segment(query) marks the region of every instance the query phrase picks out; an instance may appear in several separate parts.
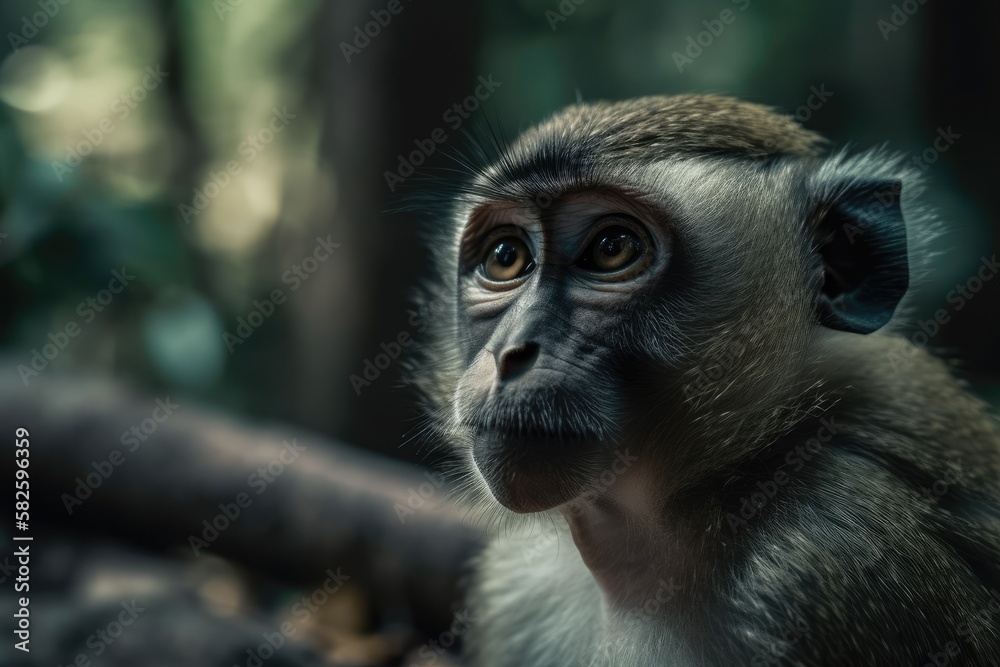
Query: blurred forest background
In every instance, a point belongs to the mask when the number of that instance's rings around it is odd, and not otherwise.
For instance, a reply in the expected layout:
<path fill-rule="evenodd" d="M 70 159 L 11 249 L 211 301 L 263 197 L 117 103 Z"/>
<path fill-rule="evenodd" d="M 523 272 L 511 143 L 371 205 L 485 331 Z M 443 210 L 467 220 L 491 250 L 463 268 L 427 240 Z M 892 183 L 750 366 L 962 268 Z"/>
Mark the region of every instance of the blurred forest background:
<path fill-rule="evenodd" d="M 428 178 L 449 176 L 471 133 L 488 123 L 511 136 L 573 101 L 688 92 L 727 93 L 783 109 L 831 139 L 831 145 L 864 149 L 883 143 L 922 162 L 930 186 L 926 197 L 950 228 L 940 240 L 940 259 L 917 301 L 916 322 L 946 308 L 951 320 L 926 337 L 986 399 L 1000 403 L 1000 280 L 988 282 L 957 310 L 947 296 L 997 250 L 1000 202 L 995 195 L 1000 138 L 995 126 L 1000 44 L 992 34 L 1000 16 L 997 3 L 846 0 L 842 2 L 597 0 L 297 0 L 7 0 L 0 9 L 0 373 L 8 382 L 26 384 L 77 375 L 112 377 L 151 395 L 205 406 L 248 420 L 283 423 L 393 457 L 432 465 L 437 455 L 405 442 L 417 419 L 413 397 L 401 384 L 402 365 L 412 346 L 400 346 L 399 359 L 378 358 L 402 336 L 418 337 L 428 313 L 413 313 L 413 287 L 428 277 L 420 212 L 389 213 Z M 437 133 L 434 152 L 397 188 L 386 179 Z M 80 327 L 56 353 L 39 355 L 71 322 Z M 119 294 L 105 293 L 116 272 L 133 276 Z M 256 314 L 278 289 L 284 298 Z"/>
<path fill-rule="evenodd" d="M 355 0 L 280 2 L 276 0 L 16 0 L 0 6 L 4 54 L 0 66 L 0 294 L 0 340 L 7 355 L 3 373 L 12 374 L 70 320 L 80 321 L 82 332 L 46 367 L 45 376 L 77 371 L 113 374 L 159 395 L 185 395 L 235 412 L 289 421 L 395 456 L 420 457 L 400 444 L 414 417 L 411 397 L 400 389 L 397 360 L 368 385 L 350 382 L 400 333 L 416 334 L 410 299 L 425 266 L 417 214 L 386 214 L 413 182 L 390 191 L 384 175 L 440 127 L 447 136 L 413 181 L 455 166 L 445 154 L 467 149 L 464 133 L 487 120 L 511 135 L 572 101 L 697 91 L 728 93 L 786 109 L 839 145 L 865 148 L 884 142 L 894 149 L 919 156 L 948 127 L 959 137 L 926 168 L 932 201 L 952 228 L 941 241 L 942 260 L 922 299 L 922 317 L 948 305 L 944 296 L 995 250 L 999 203 L 994 194 L 1000 142 L 993 99 L 1000 49 L 989 31 L 1000 9 L 987 3 L 793 2 L 677 2 L 589 0 L 490 2 L 400 0 L 400 11 L 366 43 L 358 34 L 388 2 Z M 991 283 L 932 338 L 984 392 L 997 394 L 1000 287 Z M 230 352 L 223 337 L 275 289 L 282 289 L 288 300 Z M 88 324 L 77 311 L 78 304 L 99 292 L 122 266 L 136 279 Z M 442 117 L 490 75 L 501 84 L 457 131 Z M 302 262 L 327 235 L 340 247 L 292 292 L 285 272 Z M 688 63 L 676 57 L 727 8 L 736 18 Z M 267 128 L 276 109 L 293 116 L 271 142 L 249 150 L 245 142 Z M 231 160 L 241 168 L 225 186 L 217 185 Z M 827 91 L 815 110 L 805 106 L 815 91 Z"/>

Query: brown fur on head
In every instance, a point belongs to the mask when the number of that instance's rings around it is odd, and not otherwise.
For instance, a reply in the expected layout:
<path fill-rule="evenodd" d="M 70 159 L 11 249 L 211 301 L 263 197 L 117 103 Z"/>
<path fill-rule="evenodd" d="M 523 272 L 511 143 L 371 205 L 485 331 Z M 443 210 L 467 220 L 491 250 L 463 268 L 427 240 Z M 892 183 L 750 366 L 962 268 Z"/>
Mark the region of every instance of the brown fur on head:
<path fill-rule="evenodd" d="M 646 164 L 671 157 L 725 155 L 759 158 L 784 155 L 805 158 L 817 156 L 826 140 L 818 134 L 802 127 L 792 118 L 766 106 L 712 94 L 690 94 L 671 96 L 651 96 L 616 102 L 600 101 L 569 106 L 521 135 L 512 144 L 489 147 L 497 154 L 473 174 L 465 193 L 482 198 L 508 196 L 508 186 L 525 181 L 534 182 L 536 196 L 550 197 L 553 193 L 545 191 L 549 181 L 585 176 L 600 160 L 630 165 Z M 484 158 L 489 151 L 479 151 Z"/>
<path fill-rule="evenodd" d="M 671 96 L 651 96 L 615 102 L 598 102 L 570 106 L 524 134 L 515 146 L 515 150 L 523 146 L 528 150 L 553 138 L 590 145 L 606 156 L 647 162 L 678 154 L 702 155 L 716 153 L 782 154 L 804 156 L 817 156 L 824 139 L 819 135 L 802 127 L 791 117 L 778 113 L 773 108 L 728 97 L 706 94 Z"/>

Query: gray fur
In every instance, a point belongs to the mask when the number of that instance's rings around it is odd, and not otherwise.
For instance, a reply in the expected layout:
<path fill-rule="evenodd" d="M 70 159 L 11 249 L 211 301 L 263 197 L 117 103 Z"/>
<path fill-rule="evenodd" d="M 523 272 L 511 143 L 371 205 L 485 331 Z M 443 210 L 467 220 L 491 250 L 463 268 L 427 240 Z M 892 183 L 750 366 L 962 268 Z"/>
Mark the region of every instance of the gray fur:
<path fill-rule="evenodd" d="M 833 331 L 815 322 L 816 256 L 810 224 L 817 211 L 853 182 L 872 178 L 901 180 L 911 275 L 923 275 L 938 223 L 920 203 L 917 176 L 885 150 L 818 157 L 819 137 L 763 107 L 713 96 L 682 96 L 574 106 L 528 132 L 477 173 L 453 209 L 453 223 L 436 241 L 439 282 L 425 297 L 443 305 L 415 380 L 423 393 L 435 434 L 457 448 L 466 498 L 496 537 L 481 559 L 472 601 L 478 617 L 468 649 L 473 664 L 483 667 L 569 665 L 922 665 L 954 642 L 961 652 L 948 664 L 1000 665 L 1000 438 L 994 418 L 938 361 L 894 334 L 896 322 L 869 336 Z M 570 532 L 563 510 L 517 516 L 494 501 L 470 455 L 471 435 L 456 416 L 473 408 L 455 403 L 466 364 L 458 306 L 459 248 L 468 216 L 485 201 L 545 203 L 567 192 L 604 188 L 627 193 L 665 212 L 683 246 L 684 284 L 635 305 L 635 316 L 603 334 L 608 348 L 620 356 L 644 359 L 641 391 L 626 378 L 618 385 L 623 406 L 642 404 L 610 447 L 629 448 L 639 462 L 605 491 L 614 507 L 595 502 Z M 761 482 L 788 468 L 786 453 L 824 431 L 832 438 L 743 524 L 731 522 Z M 590 548 L 587 564 L 578 545 L 591 529 L 606 537 Z M 658 582 L 668 582 L 673 593 L 653 606 Z M 553 409 L 550 417 L 572 427 L 573 414 Z"/>

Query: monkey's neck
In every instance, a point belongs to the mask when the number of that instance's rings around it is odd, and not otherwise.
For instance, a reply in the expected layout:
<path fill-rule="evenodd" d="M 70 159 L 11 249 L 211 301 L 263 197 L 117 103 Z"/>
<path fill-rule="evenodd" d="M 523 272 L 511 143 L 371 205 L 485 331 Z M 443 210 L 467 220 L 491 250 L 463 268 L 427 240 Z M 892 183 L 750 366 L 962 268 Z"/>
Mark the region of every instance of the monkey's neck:
<path fill-rule="evenodd" d="M 595 578 L 609 609 L 651 616 L 678 614 L 690 616 L 692 601 L 705 598 L 696 588 L 707 585 L 714 569 L 706 560 L 715 557 L 706 546 L 704 523 L 693 517 L 665 523 L 660 512 L 654 509 L 659 506 L 644 490 L 650 488 L 639 479 L 617 481 L 614 494 L 608 494 L 596 500 L 576 501 L 560 508 L 584 563 Z M 702 529 L 694 530 L 699 523 Z"/>

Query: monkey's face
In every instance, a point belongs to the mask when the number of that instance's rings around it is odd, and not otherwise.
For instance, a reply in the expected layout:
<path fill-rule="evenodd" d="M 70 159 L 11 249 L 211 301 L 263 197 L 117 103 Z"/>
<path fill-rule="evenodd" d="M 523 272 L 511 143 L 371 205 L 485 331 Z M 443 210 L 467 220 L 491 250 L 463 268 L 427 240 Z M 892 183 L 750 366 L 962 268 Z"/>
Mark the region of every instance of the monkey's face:
<path fill-rule="evenodd" d="M 656 209 L 615 193 L 598 191 L 562 196 L 545 209 L 517 204 L 480 206 L 471 216 L 460 243 L 459 324 L 463 336 L 466 369 L 455 390 L 455 420 L 470 435 L 473 459 L 495 497 L 511 510 L 522 512 L 546 510 L 578 497 L 610 462 L 622 421 L 623 353 L 612 341 L 642 306 L 642 298 L 655 294 L 672 259 L 672 238 Z"/>
<path fill-rule="evenodd" d="M 444 273 L 441 288 L 455 316 L 438 320 L 434 366 L 420 381 L 450 441 L 468 453 L 496 500 L 515 512 L 536 512 L 563 506 L 601 488 L 601 478 L 624 451 L 643 460 L 609 491 L 628 502 L 644 494 L 665 494 L 760 447 L 801 416 L 808 392 L 820 391 L 811 374 L 830 329 L 865 334 L 885 326 L 908 285 L 907 252 L 898 181 L 892 169 L 867 169 L 867 160 L 818 159 L 809 147 L 819 138 L 763 108 L 710 97 L 643 99 L 616 104 L 578 105 L 525 134 L 472 180 L 440 257 Z"/>

